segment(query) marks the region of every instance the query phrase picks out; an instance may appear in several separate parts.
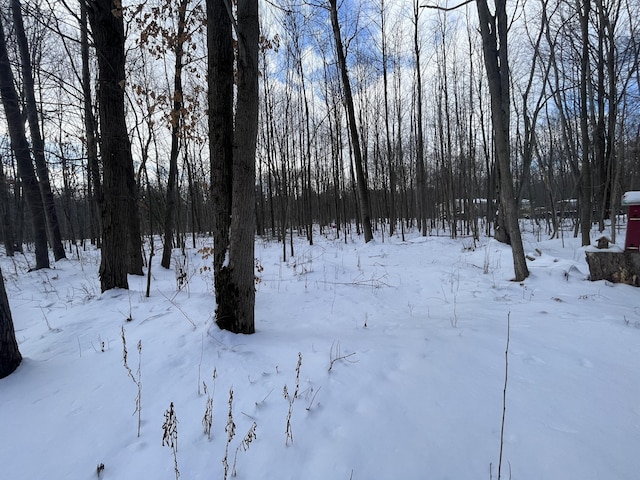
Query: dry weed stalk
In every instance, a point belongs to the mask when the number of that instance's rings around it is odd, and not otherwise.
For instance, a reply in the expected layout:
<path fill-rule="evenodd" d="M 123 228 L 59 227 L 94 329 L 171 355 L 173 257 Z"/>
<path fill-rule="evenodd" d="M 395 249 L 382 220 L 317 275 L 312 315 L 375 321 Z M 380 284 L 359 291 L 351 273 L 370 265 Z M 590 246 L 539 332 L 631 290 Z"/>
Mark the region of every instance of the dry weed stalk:
<path fill-rule="evenodd" d="M 162 427 L 163 429 L 163 435 L 162 446 L 168 446 L 172 449 L 174 464 L 175 478 L 178 480 L 180 475 L 178 467 L 177 457 L 178 443 L 177 418 L 175 414 L 173 401 L 171 402 L 170 407 L 164 414 L 165 420 Z"/>
<path fill-rule="evenodd" d="M 290 441 L 293 445 L 293 437 L 291 421 L 292 414 L 293 410 L 293 406 L 295 401 L 298 397 L 300 382 L 300 372 L 302 361 L 302 356 L 300 352 L 298 354 L 298 360 L 296 368 L 296 382 L 295 389 L 293 395 L 289 394 L 287 386 L 285 385 L 283 391 L 283 395 L 285 399 L 289 402 L 289 407 L 286 422 L 286 438 L 285 443 L 288 447 Z"/>
<path fill-rule="evenodd" d="M 256 432 L 257 425 L 254 421 L 252 425 L 240 444 L 236 449 L 234 457 L 234 461 L 232 469 L 232 475 L 234 478 L 237 474 L 236 467 L 238 451 L 242 448 L 243 451 L 248 451 L 249 447 L 253 440 L 257 439 Z"/>
<path fill-rule="evenodd" d="M 227 423 L 225 427 L 225 431 L 227 434 L 227 441 L 225 449 L 225 455 L 222 461 L 224 468 L 224 480 L 227 480 L 228 476 L 229 469 L 228 458 L 229 450 L 229 446 L 233 439 L 235 435 L 235 430 L 236 426 L 234 422 L 232 410 L 233 406 L 233 387 L 231 387 L 229 394 L 229 400 L 228 402 L 229 406 L 228 419 Z"/>
<path fill-rule="evenodd" d="M 333 366 L 337 361 L 344 360 L 350 363 L 357 363 L 357 360 L 352 360 L 349 358 L 356 354 L 356 351 L 349 354 L 343 355 L 341 353 L 340 341 L 334 341 L 331 346 L 330 351 L 330 365 L 328 369 L 328 373 L 332 371 Z"/>
<path fill-rule="evenodd" d="M 211 437 L 211 431 L 213 416 L 213 397 L 215 390 L 215 381 L 217 377 L 217 371 L 214 367 L 213 378 L 213 389 L 211 395 L 209 394 L 207 385 L 204 381 L 203 384 L 204 392 L 207 396 L 207 400 L 206 404 L 205 413 L 202 422 L 204 428 L 204 432 L 207 436 L 210 441 Z"/>
<path fill-rule="evenodd" d="M 139 360 L 137 370 L 135 375 L 129 366 L 127 358 L 128 354 L 126 344 L 125 328 L 121 326 L 121 335 L 123 346 L 123 363 L 128 375 L 136 385 L 137 389 L 137 395 L 135 401 L 136 407 L 132 415 L 138 414 L 137 431 L 137 436 L 140 437 L 141 429 L 141 357 L 142 345 L 141 340 L 138 341 L 137 348 L 139 355 Z"/>

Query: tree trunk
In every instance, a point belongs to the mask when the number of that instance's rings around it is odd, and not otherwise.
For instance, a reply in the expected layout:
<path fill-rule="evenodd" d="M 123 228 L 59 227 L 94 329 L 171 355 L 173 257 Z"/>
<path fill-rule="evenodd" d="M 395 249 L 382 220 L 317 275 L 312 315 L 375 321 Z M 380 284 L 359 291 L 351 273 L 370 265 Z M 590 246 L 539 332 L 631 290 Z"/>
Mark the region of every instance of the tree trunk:
<path fill-rule="evenodd" d="M 389 236 L 393 236 L 395 232 L 396 216 L 396 181 L 392 147 L 391 144 L 391 132 L 389 120 L 388 81 L 387 63 L 388 61 L 385 22 L 386 13 L 384 5 L 384 0 L 381 0 L 380 6 L 382 43 L 381 47 L 382 51 L 382 62 L 384 93 L 384 110 L 386 137 L 386 152 L 389 175 L 389 232 Z"/>
<path fill-rule="evenodd" d="M 15 89 L 13 76 L 9 60 L 2 23 L 0 20 L 0 93 L 5 112 L 11 143 L 11 147 L 15 155 L 18 167 L 18 171 L 23 183 L 23 187 L 27 203 L 31 211 L 36 257 L 36 269 L 49 268 L 46 221 L 45 212 L 41 195 L 30 154 L 29 145 L 26 136 L 24 124 L 20 112 L 18 95 Z"/>
<path fill-rule="evenodd" d="M 606 280 L 615 283 L 622 283 L 634 286 L 640 286 L 640 254 L 637 252 L 612 252 L 608 251 L 596 252 L 586 252 L 586 258 L 589 268 L 591 281 Z"/>
<path fill-rule="evenodd" d="M 58 219 L 52 191 L 44 152 L 45 147 L 39 125 L 31 60 L 29 52 L 29 47 L 24 28 L 20 0 L 11 0 L 12 16 L 14 23 L 14 29 L 20 54 L 24 96 L 28 123 L 33 149 L 33 156 L 35 161 L 42 199 L 50 234 L 50 241 L 56 262 L 66 257 L 62 241 Z"/>
<path fill-rule="evenodd" d="M 237 95 L 232 154 L 228 156 L 228 137 L 212 138 L 214 145 L 221 149 L 224 159 L 233 159 L 231 177 L 228 172 L 229 162 L 212 165 L 225 183 L 223 188 L 229 187 L 228 180 L 232 177 L 231 194 L 231 218 L 228 259 L 222 257 L 216 281 L 216 298 L 218 303 L 216 322 L 220 328 L 237 333 L 251 334 L 255 332 L 254 308 L 255 304 L 254 244 L 255 240 L 255 159 L 258 124 L 258 45 L 259 37 L 258 0 L 239 0 L 237 4 Z M 225 23 L 231 14 L 224 9 L 225 2 L 212 2 L 208 4 L 209 25 L 218 27 L 209 31 L 212 50 L 210 54 L 210 77 L 210 122 L 219 121 L 225 135 L 229 132 L 228 104 L 220 101 L 231 101 L 233 97 L 223 98 L 228 92 L 228 82 L 233 80 L 233 69 L 229 70 L 228 45 L 231 38 L 230 29 L 219 32 L 219 23 Z M 225 197 L 217 200 L 216 219 L 227 216 Z M 219 235 L 226 224 L 225 217 L 225 225 L 215 227 Z M 210 127 L 210 135 L 221 134 Z M 221 36 L 215 38 L 216 30 Z"/>
<path fill-rule="evenodd" d="M 87 4 L 83 1 L 81 5 L 81 18 L 80 22 L 81 36 L 82 80 L 84 123 L 86 142 L 88 178 L 88 188 L 91 213 L 91 230 L 92 240 L 96 239 L 97 247 L 101 246 L 102 231 L 100 213 L 100 206 L 102 202 L 102 192 L 96 135 L 96 128 L 92 102 L 88 33 Z"/>
<path fill-rule="evenodd" d="M 402 79 L 401 77 L 402 69 L 397 65 L 394 71 L 394 100 L 397 118 L 398 133 L 395 144 L 395 164 L 399 166 L 404 165 L 404 152 L 402 132 L 403 128 L 402 122 L 403 118 L 403 110 L 401 106 L 402 102 L 401 97 L 401 91 Z M 394 227 L 399 214 L 401 229 L 401 238 L 403 242 L 405 241 L 404 232 L 402 212 L 395 207 L 398 203 L 396 200 L 395 185 L 397 177 L 395 170 L 395 166 L 389 165 L 389 168 L 394 170 L 392 177 L 394 185 L 392 188 L 392 208 L 394 211 L 393 217 Z"/>
<path fill-rule="evenodd" d="M 176 208 L 177 186 L 177 163 L 179 152 L 179 145 L 182 122 L 183 97 L 182 78 L 182 63 L 186 12 L 188 0 L 182 0 L 178 8 L 178 27 L 175 42 L 175 59 L 173 108 L 171 114 L 171 144 L 169 174 L 166 197 L 166 207 L 164 229 L 164 243 L 161 266 L 166 269 L 170 268 L 170 263 L 173 244 L 173 234 Z"/>
<path fill-rule="evenodd" d="M 0 154 L 0 206 L 1 226 L 5 248 L 5 252 L 8 257 L 13 257 L 15 250 L 15 243 L 13 229 L 13 224 L 11 216 L 11 206 L 8 189 L 4 172 L 4 167 L 2 161 L 2 157 Z"/>
<path fill-rule="evenodd" d="M 129 251 L 128 273 L 134 275 L 143 276 L 142 238 L 138 206 L 138 191 L 130 146 L 128 142 L 129 147 L 127 151 L 129 159 L 126 163 L 126 170 L 128 202 L 129 203 L 127 220 L 128 228 L 128 253 Z M 129 139 L 127 135 L 127 143 Z"/>
<path fill-rule="evenodd" d="M 232 288 L 238 292 L 232 322 L 228 324 L 229 318 L 218 322 L 224 328 L 236 333 L 255 333 L 254 309 L 255 305 L 255 273 L 254 269 L 255 217 L 255 163 L 258 117 L 258 45 L 259 35 L 258 0 L 239 0 L 237 10 L 238 46 L 237 79 L 237 100 L 233 154 L 233 177 L 231 239 L 229 258 L 229 266 Z"/>
<path fill-rule="evenodd" d="M 543 80 L 542 85 L 538 92 L 535 105 L 531 113 L 529 106 L 529 98 L 535 86 L 536 78 L 539 83 L 539 79 L 536 76 L 536 68 L 538 63 L 544 61 L 540 48 L 547 27 L 542 20 L 533 47 L 533 61 L 528 76 L 528 80 L 522 97 L 523 109 L 524 137 L 522 143 L 522 173 L 518 190 L 516 196 L 518 205 L 523 198 L 525 190 L 530 187 L 531 167 L 536 146 L 538 133 L 536 130 L 539 114 L 546 103 L 547 93 L 546 88 L 552 64 L 550 60 L 543 67 Z M 546 12 L 546 4 L 544 1 L 540 7 Z"/>
<path fill-rule="evenodd" d="M 506 0 L 496 0 L 496 13 L 494 17 L 490 14 L 486 0 L 477 0 L 477 6 L 483 44 L 483 50 L 491 101 L 492 121 L 499 174 L 500 196 L 506 228 L 511 242 L 515 276 L 515 281 L 523 281 L 529 274 L 526 262 L 518 220 L 516 203 L 510 166 L 510 142 L 509 133 L 510 111 L 509 74 L 507 43 L 507 31 Z"/>
<path fill-rule="evenodd" d="M 580 118 L 582 158 L 582 164 L 580 190 L 580 221 L 582 246 L 590 245 L 590 235 L 592 212 L 592 194 L 591 175 L 590 152 L 590 139 L 588 121 L 588 108 L 587 87 L 589 71 L 589 22 L 590 0 L 583 0 L 584 11 L 580 15 L 581 30 L 583 45 L 582 52 L 580 78 Z"/>
<path fill-rule="evenodd" d="M 343 85 L 348 118 L 349 130 L 351 137 L 357 181 L 358 196 L 360 207 L 360 213 L 364 235 L 365 242 L 370 242 L 373 238 L 371 224 L 369 194 L 364 170 L 362 153 L 358 133 L 352 94 L 341 35 L 337 9 L 337 0 L 329 0 L 331 20 L 338 61 Z"/>
<path fill-rule="evenodd" d="M 101 140 L 101 152 L 103 163 L 103 198 L 102 207 L 103 239 L 101 262 L 99 272 L 102 291 L 117 288 L 128 288 L 127 274 L 134 266 L 132 260 L 135 253 L 131 247 L 131 236 L 135 234 L 132 207 L 135 184 L 130 142 L 125 120 L 124 95 L 125 78 L 124 27 L 122 15 L 122 8 L 119 2 L 110 0 L 93 0 L 90 5 L 89 15 L 98 59 L 99 77 L 99 105 Z"/>
<path fill-rule="evenodd" d="M 300 77 L 304 108 L 305 124 L 306 138 L 304 155 L 305 159 L 303 168 L 306 168 L 306 184 L 302 186 L 304 192 L 306 189 L 305 214 L 306 220 L 307 238 L 310 245 L 313 245 L 313 220 L 312 197 L 313 193 L 311 180 L 311 136 L 310 123 L 309 102 L 307 96 L 307 88 L 305 84 L 305 75 L 302 63 L 302 54 L 299 50 L 298 61 L 298 68 Z"/>
<path fill-rule="evenodd" d="M 214 270 L 215 294 L 219 309 L 222 296 L 222 285 L 220 273 L 228 253 L 229 243 L 229 232 L 231 221 L 232 172 L 233 158 L 233 98 L 234 58 L 231 13 L 227 11 L 224 0 L 207 0 L 207 26 L 208 60 L 209 148 L 211 168 L 211 193 L 213 202 L 214 218 L 213 237 L 214 247 L 213 266 Z"/>
<path fill-rule="evenodd" d="M 413 18 L 414 24 L 414 48 L 415 60 L 417 101 L 416 108 L 416 121 L 417 125 L 416 129 L 416 162 L 417 184 L 417 200 L 418 222 L 423 236 L 427 235 L 426 194 L 426 175 L 424 161 L 423 109 L 422 94 L 422 76 L 420 58 L 420 49 L 418 33 L 418 29 L 420 8 L 419 1 L 414 1 L 414 14 Z"/>
<path fill-rule="evenodd" d="M 0 379 L 6 377 L 15 371 L 20 364 L 22 359 L 15 336 L 15 332 L 7 295 L 1 269 L 0 271 Z"/>

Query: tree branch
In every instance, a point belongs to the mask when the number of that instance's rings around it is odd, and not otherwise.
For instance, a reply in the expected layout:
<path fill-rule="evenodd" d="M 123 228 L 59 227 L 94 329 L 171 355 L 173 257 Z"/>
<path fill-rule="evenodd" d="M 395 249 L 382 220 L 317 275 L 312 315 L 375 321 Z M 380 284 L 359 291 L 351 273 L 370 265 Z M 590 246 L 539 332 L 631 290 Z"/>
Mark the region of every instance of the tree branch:
<path fill-rule="evenodd" d="M 461 3 L 455 6 L 451 7 L 444 7 L 437 5 L 421 5 L 421 8 L 432 9 L 433 9 L 446 12 L 452 11 L 469 4 L 470 3 L 471 3 L 476 0 L 466 0 Z"/>

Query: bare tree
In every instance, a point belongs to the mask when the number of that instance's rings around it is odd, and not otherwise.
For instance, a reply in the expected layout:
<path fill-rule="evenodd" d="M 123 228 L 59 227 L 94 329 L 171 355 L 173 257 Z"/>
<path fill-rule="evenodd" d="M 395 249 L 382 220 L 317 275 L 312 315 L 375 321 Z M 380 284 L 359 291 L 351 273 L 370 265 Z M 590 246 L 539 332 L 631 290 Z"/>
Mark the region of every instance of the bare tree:
<path fill-rule="evenodd" d="M 536 25 L 534 21 L 529 22 L 526 18 L 525 26 L 533 51 L 533 57 L 529 71 L 526 84 L 522 93 L 522 113 L 524 128 L 522 142 L 522 172 L 516 197 L 518 203 L 524 198 L 525 190 L 530 184 L 530 173 L 537 141 L 536 126 L 540 114 L 546 102 L 547 94 L 545 87 L 548 81 L 551 66 L 551 62 L 544 63 L 540 49 L 545 32 L 545 22 L 540 22 Z M 538 30 L 535 37 L 531 38 L 529 23 L 537 26 Z M 546 12 L 548 0 L 541 0 L 542 11 Z M 541 69 L 542 81 L 536 82 L 537 69 Z M 531 107 L 532 94 L 535 94 L 535 104 Z"/>
<path fill-rule="evenodd" d="M 495 0 L 495 15 L 491 14 L 486 0 L 476 0 L 480 25 L 485 65 L 491 100 L 491 114 L 498 167 L 501 207 L 505 217 L 505 224 L 512 248 L 515 276 L 515 281 L 521 281 L 528 277 L 529 273 L 526 263 L 518 219 L 518 215 L 510 164 L 511 159 L 510 150 L 509 124 L 510 120 L 510 86 L 507 44 L 507 25 L 506 0 Z"/>
<path fill-rule="evenodd" d="M 127 273 L 142 274 L 141 236 L 135 194 L 136 188 L 130 142 L 126 122 L 124 97 L 125 77 L 125 37 L 122 6 L 118 0 L 90 0 L 89 5 L 89 17 L 98 58 L 99 78 L 99 104 L 101 143 L 101 153 L 103 164 L 103 188 L 102 217 L 103 239 L 100 271 L 101 288 L 103 292 L 113 288 L 128 288 Z"/>
<path fill-rule="evenodd" d="M 590 155 L 590 138 L 588 108 L 589 100 L 587 90 L 588 90 L 589 60 L 589 22 L 590 0 L 582 0 L 583 7 L 579 13 L 582 39 L 582 47 L 580 69 L 580 125 L 582 145 L 582 163 L 580 193 L 580 212 L 581 237 L 583 246 L 590 245 L 590 234 L 592 214 L 592 185 Z"/>
<path fill-rule="evenodd" d="M 232 286 L 238 291 L 232 323 L 227 323 L 229 319 L 223 319 L 220 323 L 235 333 L 254 333 L 255 329 L 254 315 L 255 299 L 255 257 L 254 253 L 255 233 L 255 164 L 258 112 L 258 49 L 259 33 L 258 0 L 239 0 L 237 8 L 238 60 L 237 102 L 234 135 L 231 240 L 229 256 L 229 266 Z"/>
<path fill-rule="evenodd" d="M 300 144 L 302 161 L 302 174 L 303 182 L 302 189 L 304 200 L 305 224 L 308 242 L 313 246 L 313 222 L 312 195 L 313 191 L 312 186 L 311 163 L 311 145 L 310 112 L 306 80 L 306 75 L 303 66 L 303 54 L 301 42 L 301 29 L 293 14 L 288 16 L 291 17 L 291 26 L 290 31 L 295 49 L 294 53 L 297 72 L 300 83 L 299 88 L 302 99 L 302 106 L 305 110 L 301 113 L 304 118 L 304 131 L 305 135 L 304 142 L 301 138 Z"/>
<path fill-rule="evenodd" d="M 171 147 L 169 163 L 169 175 L 166 196 L 166 205 L 164 229 L 164 245 L 161 263 L 163 268 L 170 269 L 170 264 L 173 241 L 174 222 L 177 208 L 177 180 L 178 160 L 183 112 L 183 97 L 182 76 L 186 21 L 186 13 L 188 0 L 181 0 L 178 6 L 178 23 L 176 35 L 173 39 L 175 59 L 173 103 L 170 119 L 171 125 Z"/>
<path fill-rule="evenodd" d="M 9 60 L 3 24 L 0 19 L 0 91 L 7 121 L 11 143 L 11 147 L 15 155 L 27 202 L 32 215 L 32 223 L 34 236 L 36 259 L 36 269 L 49 268 L 45 211 L 26 136 L 25 128 L 20 109 L 18 95 L 15 88 L 13 74 Z"/>
<path fill-rule="evenodd" d="M 255 163 L 258 122 L 258 49 L 259 35 L 258 4 L 257 0 L 238 0 L 235 25 L 237 37 L 237 95 L 233 139 L 233 160 L 231 202 L 231 223 L 228 265 L 223 265 L 218 276 L 216 321 L 219 327 L 237 333 L 251 334 L 255 332 L 255 275 L 254 271 L 255 215 Z M 217 17 L 208 17 L 208 22 L 219 21 L 223 15 L 229 15 L 233 23 L 232 12 L 219 9 Z M 208 13 L 216 12 L 208 8 Z M 226 213 L 221 211 L 219 215 Z"/>
<path fill-rule="evenodd" d="M 415 61 L 416 89 L 416 162 L 417 184 L 417 208 L 419 224 L 423 236 L 427 236 L 426 193 L 426 175 L 424 157 L 423 107 L 423 102 L 422 95 L 423 91 L 422 80 L 421 51 L 418 32 L 419 28 L 420 11 L 419 0 L 414 0 L 413 7 L 413 22 L 414 26 L 413 35 L 413 42 Z"/>
<path fill-rule="evenodd" d="M 358 198 L 360 206 L 360 212 L 365 242 L 368 242 L 373 239 L 370 210 L 369 195 L 366 177 L 364 172 L 363 157 L 359 137 L 354 107 L 353 98 L 346 61 L 345 51 L 343 45 L 338 15 L 337 0 L 329 0 L 331 22 L 338 61 L 340 69 L 345 99 L 351 143 L 353 150 L 355 167 L 357 180 Z"/>
<path fill-rule="evenodd" d="M 14 28 L 20 54 L 24 96 L 25 96 L 25 108 L 32 144 L 33 157 L 37 168 L 38 183 L 41 193 L 50 235 L 50 242 L 56 261 L 65 258 L 65 252 L 63 247 L 59 224 L 45 156 L 45 146 L 41 132 L 36 101 L 31 57 L 23 22 L 20 0 L 11 0 L 12 17 L 14 22 Z"/>
<path fill-rule="evenodd" d="M 390 127 L 389 117 L 388 80 L 388 67 L 389 57 L 388 53 L 386 21 L 387 13 L 385 6 L 384 0 L 380 0 L 380 11 L 381 43 L 382 65 L 384 92 L 384 112 L 386 136 L 386 152 L 389 175 L 389 196 L 390 200 L 389 211 L 389 235 L 391 236 L 395 233 L 396 215 L 396 179 L 392 145 L 392 133 Z"/>
<path fill-rule="evenodd" d="M 100 213 L 100 205 L 102 201 L 102 189 L 98 156 L 98 148 L 96 136 L 96 123 L 93 110 L 91 86 L 88 28 L 88 7 L 85 1 L 80 1 L 81 13 L 80 19 L 81 41 L 81 69 L 85 142 L 86 142 L 88 178 L 88 193 L 91 212 L 90 218 L 92 242 L 96 239 L 97 246 L 101 246 L 102 231 Z"/>

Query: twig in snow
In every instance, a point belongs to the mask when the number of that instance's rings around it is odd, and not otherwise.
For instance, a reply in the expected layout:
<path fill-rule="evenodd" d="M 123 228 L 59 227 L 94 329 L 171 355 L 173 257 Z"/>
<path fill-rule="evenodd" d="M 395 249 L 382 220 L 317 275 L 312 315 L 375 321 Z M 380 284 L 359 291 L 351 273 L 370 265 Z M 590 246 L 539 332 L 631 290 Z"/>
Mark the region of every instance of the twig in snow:
<path fill-rule="evenodd" d="M 500 444 L 499 462 L 498 469 L 498 480 L 501 480 L 501 472 L 503 451 L 504 437 L 504 430 L 506 411 L 506 396 L 508 380 L 508 355 L 510 336 L 510 312 L 508 313 L 507 332 L 507 337 L 505 353 L 505 373 L 503 393 L 503 408 L 501 425 Z"/>
<path fill-rule="evenodd" d="M 340 342 L 333 342 L 330 351 L 330 365 L 327 372 L 331 372 L 334 364 L 335 363 L 340 360 L 346 360 L 350 362 L 348 363 L 357 363 L 357 360 L 347 360 L 350 357 L 356 354 L 356 351 L 346 355 L 341 355 Z M 335 347 L 335 353 L 334 350 L 334 345 Z"/>
<path fill-rule="evenodd" d="M 159 293 L 168 301 L 178 309 L 187 320 L 194 328 L 195 330 L 196 326 L 196 325 L 180 307 L 175 303 L 173 299 L 171 299 L 165 295 L 162 291 L 158 290 Z"/>

